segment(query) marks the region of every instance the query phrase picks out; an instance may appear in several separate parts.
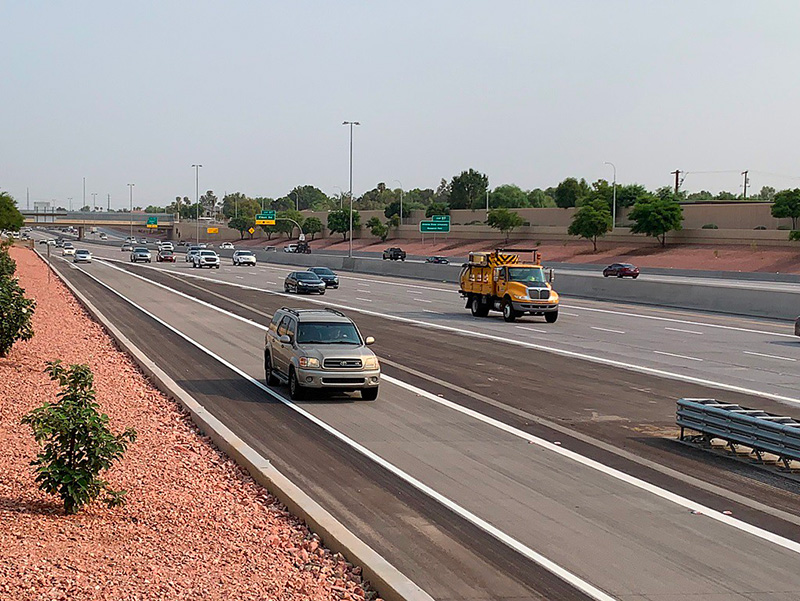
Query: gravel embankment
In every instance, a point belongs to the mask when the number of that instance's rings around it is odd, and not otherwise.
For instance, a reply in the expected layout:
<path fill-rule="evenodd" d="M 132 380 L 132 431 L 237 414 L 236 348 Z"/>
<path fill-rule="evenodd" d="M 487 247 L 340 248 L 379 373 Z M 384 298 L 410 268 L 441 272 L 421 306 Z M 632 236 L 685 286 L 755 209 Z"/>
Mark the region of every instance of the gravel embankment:
<path fill-rule="evenodd" d="M 145 599 L 274 600 L 371 599 L 374 593 L 364 591 L 358 568 L 351 568 L 342 558 L 321 547 L 316 537 L 197 431 L 179 407 L 152 386 L 127 355 L 118 350 L 100 326 L 93 322 L 55 275 L 48 285 L 46 266 L 28 249 L 12 249 L 22 287 L 37 300 L 34 339 L 16 345 L 7 359 L 0 359 L 0 550 L 0 599 L 28 600 Z M 107 477 L 113 487 L 128 490 L 128 505 L 112 510 L 97 502 L 74 516 L 64 516 L 59 500 L 38 491 L 29 463 L 38 451 L 27 426 L 20 426 L 19 419 L 32 408 L 56 397 L 57 388 L 43 372 L 45 361 L 60 358 L 66 363 L 88 363 L 94 371 L 98 401 L 115 431 L 133 425 L 139 437 Z"/>

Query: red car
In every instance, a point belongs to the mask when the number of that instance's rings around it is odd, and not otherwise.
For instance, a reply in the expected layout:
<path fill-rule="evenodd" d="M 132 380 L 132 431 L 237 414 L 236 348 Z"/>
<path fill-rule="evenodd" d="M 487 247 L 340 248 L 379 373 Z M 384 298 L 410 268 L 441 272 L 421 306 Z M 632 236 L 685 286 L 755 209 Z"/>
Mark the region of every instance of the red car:
<path fill-rule="evenodd" d="M 615 263 L 610 265 L 603 270 L 603 277 L 615 276 L 619 278 L 627 277 L 631 277 L 635 279 L 639 276 L 640 271 L 639 268 L 634 265 L 626 263 Z"/>
<path fill-rule="evenodd" d="M 176 262 L 176 257 L 173 251 L 165 250 L 160 250 L 157 255 L 157 262 Z"/>

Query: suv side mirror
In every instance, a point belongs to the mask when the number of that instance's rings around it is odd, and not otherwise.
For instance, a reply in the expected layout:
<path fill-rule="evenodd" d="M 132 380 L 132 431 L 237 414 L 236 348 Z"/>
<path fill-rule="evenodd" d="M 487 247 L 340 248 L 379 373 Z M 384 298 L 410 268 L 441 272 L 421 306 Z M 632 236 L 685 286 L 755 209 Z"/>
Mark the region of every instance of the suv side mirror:
<path fill-rule="evenodd" d="M 375 338 L 371 336 L 367 336 L 365 339 L 365 345 L 371 345 L 375 343 Z"/>
<path fill-rule="evenodd" d="M 555 274 L 554 269 L 550 268 L 549 271 L 548 278 L 550 282 L 553 282 L 555 278 Z"/>
<path fill-rule="evenodd" d="M 279 341 L 280 343 L 285 344 L 290 344 L 291 342 L 291 338 L 289 335 L 283 334 L 285 335 L 280 336 Z"/>

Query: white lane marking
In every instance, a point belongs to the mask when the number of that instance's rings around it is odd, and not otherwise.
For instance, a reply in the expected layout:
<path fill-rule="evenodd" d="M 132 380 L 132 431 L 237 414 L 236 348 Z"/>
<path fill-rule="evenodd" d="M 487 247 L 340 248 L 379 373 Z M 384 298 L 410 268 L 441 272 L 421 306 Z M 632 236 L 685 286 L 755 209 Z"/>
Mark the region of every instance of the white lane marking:
<path fill-rule="evenodd" d="M 561 310 L 560 309 L 560 314 L 569 316 L 578 317 L 579 317 L 579 314 L 572 313 Z"/>
<path fill-rule="evenodd" d="M 653 353 L 677 358 L 685 359 L 700 362 L 704 359 L 694 357 L 677 354 L 667 352 L 657 351 L 653 351 Z"/>
<path fill-rule="evenodd" d="M 515 328 L 527 331 L 535 332 L 545 334 L 548 332 L 545 330 L 540 329 L 524 326 L 515 326 Z"/>
<path fill-rule="evenodd" d="M 244 279 L 244 277 L 242 276 L 235 276 L 236 279 Z"/>
<path fill-rule="evenodd" d="M 796 338 L 791 334 L 787 334 L 776 332 L 772 332 L 734 326 L 729 326 L 718 324 L 707 323 L 657 316 L 639 314 L 580 306 L 579 309 L 587 311 L 597 312 L 651 320 L 656 320 L 688 325 L 737 331 L 789 338 Z"/>
<path fill-rule="evenodd" d="M 621 334 L 625 334 L 625 332 L 623 331 L 611 329 L 601 327 L 589 326 L 592 327 L 590 328 L 595 330 L 607 332 Z"/>
<path fill-rule="evenodd" d="M 757 356 L 787 361 L 793 362 L 797 362 L 797 359 L 786 357 L 778 356 L 767 354 L 747 351 L 743 351 L 744 354 L 752 355 Z"/>
<path fill-rule="evenodd" d="M 355 300 L 357 300 L 365 302 L 374 302 L 370 299 L 363 298 L 359 297 L 356 297 Z"/>
<path fill-rule="evenodd" d="M 413 300 L 417 302 L 427 303 L 431 303 L 434 301 L 425 299 L 414 298 Z"/>
<path fill-rule="evenodd" d="M 703 335 L 703 332 L 691 330 L 682 329 L 678 328 L 667 327 L 663 328 L 666 330 L 684 333 L 686 333 L 698 335 Z"/>
<path fill-rule="evenodd" d="M 476 411 L 390 376 L 382 374 L 384 380 L 490 426 L 537 445 L 606 475 L 690 510 L 699 512 L 705 516 L 793 552 L 800 554 L 800 543 L 786 538 L 733 517 L 592 459 L 535 436 Z M 386 468 L 460 515 L 475 524 L 547 569 L 552 569 L 527 554 L 525 550 L 538 555 L 574 578 L 578 578 L 455 503 L 348 437 L 317 417 L 296 406 L 293 402 L 278 394 L 238 368 L 140 306 L 80 267 L 75 267 L 127 302 L 274 397 L 374 461 Z M 233 313 L 167 287 L 159 285 L 167 290 L 199 303 L 227 316 L 250 324 L 254 323 Z M 268 330 L 266 326 L 255 324 L 260 330 Z M 130 275 L 136 274 L 114 267 Z M 481 524 L 485 524 L 490 530 L 484 528 Z M 551 570 L 563 578 L 560 573 Z M 571 580 L 566 580 L 576 586 Z"/>
<path fill-rule="evenodd" d="M 425 309 L 423 309 L 423 312 L 440 315 L 443 313 L 437 311 Z"/>
<path fill-rule="evenodd" d="M 371 293 L 371 290 L 361 289 L 356 289 L 356 292 L 367 293 Z"/>
<path fill-rule="evenodd" d="M 355 450 L 458 515 L 508 546 L 515 551 L 546 569 L 571 585 L 598 601 L 617 601 L 616 599 L 506 533 L 448 498 L 349 437 L 273 390 L 187 335 L 150 312 L 85 270 L 80 270 L 89 277 L 158 323 L 165 327 L 243 378 Z M 217 308 L 221 312 L 234 317 L 239 316 Z M 266 329 L 263 325 L 258 327 Z"/>
<path fill-rule="evenodd" d="M 338 303 L 331 303 L 307 297 L 306 301 L 331 307 L 409 324 L 418 325 L 500 343 L 506 343 L 531 349 L 539 350 L 561 356 L 580 359 L 596 363 L 681 381 L 717 388 L 723 390 L 768 398 L 773 400 L 800 405 L 800 398 L 791 397 L 716 381 L 661 369 L 644 366 L 545 345 L 544 344 L 513 339 L 478 331 L 396 315 Z M 191 273 L 180 273 L 185 277 L 198 279 L 217 284 L 221 283 L 247 290 L 267 293 L 293 299 L 293 295 L 263 288 L 230 282 L 222 282 Z M 160 270 L 156 266 L 139 266 L 145 269 Z M 104 258 L 104 262 L 110 261 L 125 263 L 125 261 Z"/>

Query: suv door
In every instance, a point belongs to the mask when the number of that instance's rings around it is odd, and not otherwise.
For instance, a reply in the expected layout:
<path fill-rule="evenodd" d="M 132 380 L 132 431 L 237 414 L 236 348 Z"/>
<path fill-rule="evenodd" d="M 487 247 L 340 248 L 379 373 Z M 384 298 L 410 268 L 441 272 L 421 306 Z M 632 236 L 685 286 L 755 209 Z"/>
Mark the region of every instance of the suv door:
<path fill-rule="evenodd" d="M 281 321 L 278 326 L 275 339 L 273 340 L 272 351 L 273 368 L 282 374 L 288 376 L 288 371 L 291 355 L 293 351 L 292 343 L 284 343 L 280 342 L 280 336 L 289 335 L 294 341 L 294 332 L 295 328 L 293 324 L 295 320 L 286 314 Z"/>

